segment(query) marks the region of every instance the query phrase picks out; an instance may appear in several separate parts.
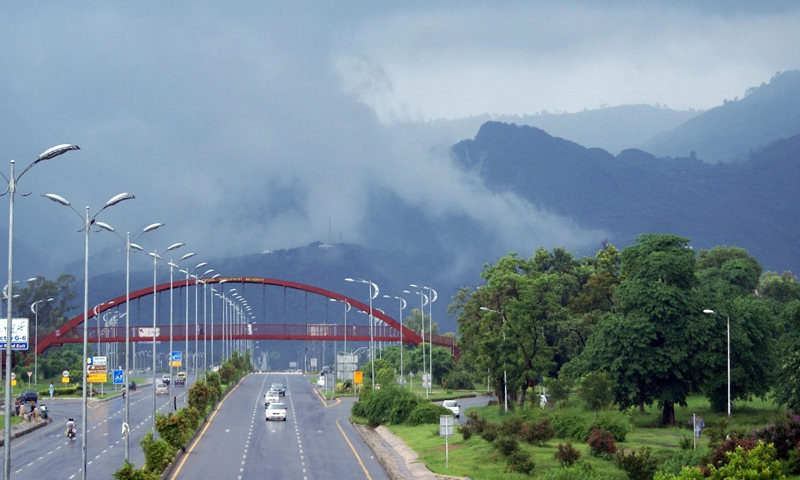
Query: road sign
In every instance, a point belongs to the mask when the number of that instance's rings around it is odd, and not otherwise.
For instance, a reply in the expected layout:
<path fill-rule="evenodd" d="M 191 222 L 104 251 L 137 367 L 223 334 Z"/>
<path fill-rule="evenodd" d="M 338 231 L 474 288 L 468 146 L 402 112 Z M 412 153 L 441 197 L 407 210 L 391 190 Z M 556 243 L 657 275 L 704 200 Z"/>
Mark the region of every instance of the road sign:
<path fill-rule="evenodd" d="M 33 373 L 32 371 L 28 371 L 26 372 L 29 379 L 32 377 Z"/>
<path fill-rule="evenodd" d="M 62 377 L 69 377 L 70 373 L 68 370 L 64 370 L 62 373 Z"/>
<path fill-rule="evenodd" d="M 28 350 L 29 342 L 28 336 L 29 326 L 29 320 L 26 318 L 12 318 L 11 350 Z M 6 322 L 0 322 L 0 349 L 6 349 L 8 341 L 7 326 Z"/>
<path fill-rule="evenodd" d="M 113 384 L 118 385 L 124 385 L 124 370 L 116 370 L 116 369 L 112 371 Z"/>
<path fill-rule="evenodd" d="M 104 373 L 88 373 L 87 376 L 87 382 L 92 383 L 106 383 L 107 381 L 107 375 L 104 371 Z"/>
<path fill-rule="evenodd" d="M 170 366 L 175 367 L 181 367 L 182 365 L 182 352 L 180 351 L 172 351 L 170 357 Z"/>
<path fill-rule="evenodd" d="M 359 384 L 363 383 L 363 372 L 359 371 L 355 371 L 354 374 L 354 384 Z"/>

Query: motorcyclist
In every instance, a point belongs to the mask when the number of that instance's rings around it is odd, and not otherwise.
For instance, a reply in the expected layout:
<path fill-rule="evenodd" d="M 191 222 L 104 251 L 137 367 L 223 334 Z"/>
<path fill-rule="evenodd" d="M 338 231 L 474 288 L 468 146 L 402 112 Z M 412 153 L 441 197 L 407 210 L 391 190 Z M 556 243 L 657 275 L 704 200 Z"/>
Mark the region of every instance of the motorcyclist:
<path fill-rule="evenodd" d="M 75 436 L 75 424 L 74 420 L 71 417 L 67 420 L 66 425 L 66 432 L 67 436 L 71 438 Z"/>

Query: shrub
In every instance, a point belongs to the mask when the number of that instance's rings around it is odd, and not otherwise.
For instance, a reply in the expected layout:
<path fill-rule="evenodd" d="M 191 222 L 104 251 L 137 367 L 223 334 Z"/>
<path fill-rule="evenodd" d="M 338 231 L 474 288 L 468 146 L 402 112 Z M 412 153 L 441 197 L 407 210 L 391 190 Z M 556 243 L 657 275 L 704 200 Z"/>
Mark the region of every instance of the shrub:
<path fill-rule="evenodd" d="M 563 405 L 563 402 L 568 399 L 573 384 L 572 380 L 565 378 L 548 378 L 545 380 L 545 384 L 550 395 L 553 401 Z"/>
<path fill-rule="evenodd" d="M 477 412 L 473 411 L 468 414 L 465 424 L 466 425 L 473 428 L 474 432 L 479 435 L 482 434 L 483 430 L 488 423 L 486 419 L 478 416 Z"/>
<path fill-rule="evenodd" d="M 729 459 L 728 454 L 740 447 L 746 452 L 754 448 L 758 443 L 757 439 L 742 436 L 736 433 L 732 433 L 728 439 L 726 439 L 717 445 L 713 450 L 710 457 L 709 463 L 718 468 L 728 463 Z"/>
<path fill-rule="evenodd" d="M 710 466 L 706 477 L 712 480 L 743 479 L 752 480 L 777 480 L 786 478 L 782 475 L 780 462 L 775 459 L 776 452 L 775 448 L 760 441 L 755 447 L 748 452 L 741 445 L 736 447 L 735 451 L 728 453 L 729 461 L 721 467 Z M 661 472 L 656 473 L 655 480 L 704 480 L 704 474 L 697 468 L 685 468 L 677 475 Z"/>
<path fill-rule="evenodd" d="M 185 445 L 193 429 L 188 426 L 186 416 L 172 413 L 165 415 L 158 413 L 156 415 L 156 429 L 159 435 L 167 442 L 176 449 L 180 448 L 185 451 Z"/>
<path fill-rule="evenodd" d="M 474 428 L 468 425 L 464 424 L 465 425 L 460 425 L 457 427 L 457 431 L 462 435 L 463 440 L 467 441 L 468 440 L 469 440 L 474 432 Z"/>
<path fill-rule="evenodd" d="M 390 409 L 385 418 L 386 422 L 390 424 L 402 424 L 407 422 L 412 413 L 420 404 L 420 402 L 414 394 L 409 390 L 405 389 L 398 389 L 392 397 L 392 401 Z"/>
<path fill-rule="evenodd" d="M 651 480 L 657 469 L 658 463 L 657 459 L 651 457 L 652 449 L 647 446 L 643 446 L 639 451 L 634 450 L 628 454 L 619 451 L 616 455 L 616 460 L 617 466 L 625 472 L 630 480 Z"/>
<path fill-rule="evenodd" d="M 513 437 L 505 435 L 500 435 L 494 442 L 495 447 L 505 456 L 508 456 L 515 452 L 519 450 L 519 445 L 517 440 Z"/>
<path fill-rule="evenodd" d="M 448 373 L 442 380 L 442 386 L 449 390 L 470 390 L 474 389 L 474 385 L 472 377 L 466 370 L 461 369 L 457 369 Z"/>
<path fill-rule="evenodd" d="M 535 467 L 535 464 L 530 455 L 520 450 L 517 450 L 510 454 L 508 457 L 506 470 L 510 472 L 517 472 L 529 475 Z"/>
<path fill-rule="evenodd" d="M 127 460 L 124 460 L 123 466 L 113 473 L 112 476 L 115 480 L 158 480 L 161 475 L 154 473 L 149 473 L 142 469 L 136 469 L 134 464 Z"/>
<path fill-rule="evenodd" d="M 776 451 L 777 458 L 785 460 L 789 458 L 790 452 L 793 452 L 800 444 L 800 415 L 789 413 L 780 420 L 755 432 L 756 437 L 768 444 L 773 444 Z"/>
<path fill-rule="evenodd" d="M 150 472 L 161 474 L 172 461 L 175 457 L 176 449 L 163 439 L 153 439 L 153 434 L 151 430 L 148 430 L 145 435 L 139 443 L 145 456 L 145 464 L 144 469 Z"/>
<path fill-rule="evenodd" d="M 555 457 L 562 465 L 567 466 L 571 466 L 580 459 L 580 452 L 574 448 L 571 442 L 567 442 L 566 445 L 559 443 L 558 447 L 558 451 L 556 452 Z"/>
<path fill-rule="evenodd" d="M 707 449 L 690 450 L 690 449 L 677 452 L 671 457 L 665 460 L 659 465 L 658 470 L 668 474 L 679 475 L 683 467 L 693 467 L 705 465 L 706 461 L 705 458 L 709 453 Z"/>
<path fill-rule="evenodd" d="M 499 429 L 496 424 L 486 423 L 483 427 L 480 434 L 483 439 L 491 443 L 495 441 L 499 434 Z"/>
<path fill-rule="evenodd" d="M 609 431 L 602 429 L 593 429 L 589 436 L 588 442 L 590 453 L 594 456 L 609 459 L 617 452 L 617 449 L 613 435 Z"/>
<path fill-rule="evenodd" d="M 505 435 L 512 436 L 519 436 L 523 429 L 525 425 L 523 421 L 520 417 L 514 416 L 515 417 L 510 417 L 503 420 L 500 425 L 500 432 Z"/>
<path fill-rule="evenodd" d="M 438 424 L 441 415 L 448 415 L 452 413 L 449 410 L 439 405 L 427 402 L 423 402 L 414 408 L 408 416 L 405 423 L 409 425 L 432 424 Z"/>
<path fill-rule="evenodd" d="M 582 414 L 578 414 L 574 409 L 567 409 L 553 412 L 552 417 L 552 425 L 556 432 L 556 436 L 577 441 L 583 442 L 587 441 L 591 428 Z"/>
<path fill-rule="evenodd" d="M 594 423 L 589 431 L 593 429 L 603 429 L 611 432 L 616 442 L 624 442 L 629 428 L 629 421 L 626 416 L 620 413 L 610 412 L 605 412 L 595 419 Z"/>
<path fill-rule="evenodd" d="M 591 466 L 585 463 L 579 463 L 569 467 L 551 468 L 541 477 L 541 480 L 605 480 L 605 477 L 596 472 Z"/>
<path fill-rule="evenodd" d="M 197 380 L 188 390 L 188 404 L 201 412 L 205 412 L 206 408 L 214 404 L 219 397 L 219 390 L 212 387 L 204 380 Z"/>
<path fill-rule="evenodd" d="M 555 437 L 556 432 L 551 423 L 551 419 L 548 417 L 545 418 L 535 423 L 531 423 L 523 425 L 523 429 L 520 433 L 520 437 L 527 442 L 539 446 L 543 446 L 548 441 Z"/>

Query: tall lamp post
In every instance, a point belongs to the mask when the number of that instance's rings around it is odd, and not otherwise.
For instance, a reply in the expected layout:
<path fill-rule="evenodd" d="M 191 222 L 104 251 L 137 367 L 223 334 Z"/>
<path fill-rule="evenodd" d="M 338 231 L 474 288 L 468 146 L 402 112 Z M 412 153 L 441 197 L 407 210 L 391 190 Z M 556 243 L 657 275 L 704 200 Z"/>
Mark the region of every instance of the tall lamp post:
<path fill-rule="evenodd" d="M 405 383 L 404 371 L 403 354 L 404 347 L 403 324 L 403 311 L 406 307 L 407 303 L 404 298 L 397 296 L 382 295 L 385 298 L 392 298 L 400 300 L 400 317 L 399 315 L 400 323 L 400 371 L 401 369 L 400 375 Z"/>
<path fill-rule="evenodd" d="M 80 217 L 84 223 L 85 241 L 84 251 L 85 255 L 84 270 L 84 316 L 82 384 L 82 416 L 81 420 L 82 456 L 82 480 L 86 480 L 87 470 L 87 399 L 87 387 L 88 329 L 86 325 L 86 316 L 88 312 L 88 286 L 89 234 L 93 225 L 105 230 L 114 231 L 112 227 L 95 219 L 104 210 L 123 201 L 135 198 L 131 193 L 120 193 L 109 200 L 93 217 L 89 216 L 89 206 L 85 210 L 85 218 L 65 199 L 55 194 L 48 194 L 44 196 L 55 202 L 68 207 Z"/>
<path fill-rule="evenodd" d="M 14 228 L 14 201 L 17 190 L 17 184 L 24 174 L 39 162 L 54 158 L 69 151 L 79 149 L 78 145 L 62 144 L 53 147 L 43 152 L 17 176 L 15 176 L 15 160 L 10 160 L 10 176 L 3 178 L 8 182 L 9 207 L 8 248 L 8 280 L 7 284 L 8 294 L 8 309 L 6 323 L 7 332 L 12 332 L 12 304 L 13 250 Z M 10 476 L 11 462 L 11 395 L 11 357 L 12 351 L 11 342 L 6 342 L 5 394 L 4 417 L 4 460 L 3 479 L 8 480 Z"/>
<path fill-rule="evenodd" d="M 422 285 L 418 286 L 411 283 L 410 287 L 415 288 L 421 288 L 429 291 L 428 295 L 429 299 L 428 305 L 429 309 L 429 362 L 428 364 L 430 376 L 429 388 L 432 393 L 433 377 L 432 372 L 433 368 L 432 353 L 433 349 L 432 312 L 432 305 L 438 297 L 438 295 L 435 289 Z M 424 322 L 424 315 L 423 320 Z"/>
<path fill-rule="evenodd" d="M 421 342 L 423 365 L 423 375 L 425 374 L 426 368 L 425 342 L 424 325 L 424 306 L 429 303 L 429 297 L 424 292 L 420 291 L 416 291 L 412 292 L 404 289 L 404 293 L 420 295 L 420 300 L 421 328 L 421 332 L 422 344 Z M 428 398 L 428 390 L 426 387 L 426 398 Z M 430 378 L 428 382 L 432 383 L 432 378 Z"/>
<path fill-rule="evenodd" d="M 346 354 L 347 350 L 347 313 L 351 310 L 351 305 L 345 300 L 339 300 L 331 298 L 329 301 L 334 302 L 340 302 L 344 303 L 345 308 L 344 309 L 344 341 L 343 350 Z"/>
<path fill-rule="evenodd" d="M 185 317 L 185 352 L 184 356 L 188 359 L 189 349 L 189 292 L 188 288 L 189 284 L 189 279 L 191 275 L 194 271 L 207 265 L 207 262 L 201 262 L 191 269 L 181 270 L 181 273 L 185 273 L 186 277 L 186 281 L 185 286 L 186 286 Z M 188 403 L 188 393 L 186 396 L 186 400 Z M 188 387 L 188 379 L 187 381 L 187 389 Z M 189 370 L 187 366 L 187 373 Z"/>
<path fill-rule="evenodd" d="M 350 282 L 355 282 L 368 284 L 370 297 L 369 300 L 369 324 L 370 334 L 371 382 L 372 389 L 374 390 L 375 382 L 375 374 L 374 367 L 375 359 L 374 352 L 373 313 L 373 301 L 379 294 L 379 289 L 378 285 L 371 281 L 358 278 L 351 278 L 349 277 L 344 280 Z"/>
<path fill-rule="evenodd" d="M 731 362 L 730 331 L 730 316 L 726 314 L 722 314 L 710 309 L 704 309 L 703 314 L 720 315 L 725 315 L 727 322 L 727 415 L 728 425 L 730 425 L 731 407 Z"/>
<path fill-rule="evenodd" d="M 124 239 L 112 228 L 109 230 L 125 242 L 126 262 L 126 301 L 125 324 L 125 370 L 123 374 L 124 384 L 124 388 L 129 390 L 130 380 L 130 305 L 130 255 L 131 249 L 142 251 L 144 248 L 132 242 L 145 233 L 152 231 L 165 225 L 162 223 L 154 223 L 147 226 L 132 239 L 127 231 Z M 124 414 L 123 433 L 125 441 L 125 460 L 129 460 L 130 452 L 130 435 L 128 430 L 130 425 L 130 395 L 126 395 L 124 401 Z"/>
<path fill-rule="evenodd" d="M 507 378 L 505 362 L 505 358 L 504 356 L 503 367 L 503 372 L 504 394 L 504 409 L 507 414 L 508 411 L 508 403 L 507 382 Z M 490 312 L 496 313 L 500 315 L 503 321 L 503 343 L 505 344 L 506 337 L 505 332 L 505 323 L 506 319 L 504 315 L 500 312 L 486 307 L 480 307 L 480 310 Z"/>
<path fill-rule="evenodd" d="M 152 422 L 153 434 L 155 435 L 156 431 L 155 424 L 155 420 L 157 407 L 156 394 L 157 377 L 156 372 L 156 349 L 157 309 L 157 261 L 161 259 L 156 250 L 148 253 L 153 259 L 153 314 L 152 347 L 153 400 L 152 405 Z M 164 253 L 171 251 L 184 246 L 184 243 L 174 243 L 167 248 Z"/>
<path fill-rule="evenodd" d="M 38 388 L 38 304 L 45 302 L 50 302 L 54 301 L 54 298 L 47 298 L 49 299 L 36 301 L 30 306 L 31 310 L 35 315 L 35 328 L 34 365 L 34 389 Z"/>
<path fill-rule="evenodd" d="M 176 408 L 176 403 L 174 399 L 174 386 L 175 382 L 172 374 L 173 362 L 172 358 L 173 346 L 173 313 L 174 309 L 173 304 L 174 269 L 178 268 L 178 264 L 182 261 L 196 256 L 196 253 L 192 252 L 184 255 L 176 262 L 170 261 L 168 264 L 170 268 L 170 341 L 169 346 L 170 354 L 170 358 L 168 362 L 170 378 L 169 389 L 169 395 L 171 404 Z"/>

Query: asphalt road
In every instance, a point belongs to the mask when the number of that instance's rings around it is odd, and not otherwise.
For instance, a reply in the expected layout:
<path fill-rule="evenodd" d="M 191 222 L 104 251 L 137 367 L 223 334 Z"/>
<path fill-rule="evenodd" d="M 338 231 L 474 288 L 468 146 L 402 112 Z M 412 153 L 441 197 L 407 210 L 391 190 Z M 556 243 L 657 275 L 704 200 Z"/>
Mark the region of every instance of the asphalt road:
<path fill-rule="evenodd" d="M 301 375 L 281 374 L 253 374 L 244 379 L 224 400 L 214 416 L 173 472 L 170 480 L 221 479 L 260 480 L 266 478 L 309 480 L 318 479 L 357 479 L 388 480 L 388 475 L 347 421 L 353 400 L 330 402 L 328 407 L 314 391 L 307 378 Z M 287 407 L 287 418 L 286 422 L 265 420 L 264 393 L 275 380 L 287 385 L 287 393 L 283 400 Z"/>
<path fill-rule="evenodd" d="M 11 478 L 49 478 L 72 479 L 81 478 L 82 457 L 81 452 L 81 399 L 50 399 L 40 398 L 39 406 L 43 403 L 47 406 L 53 419 L 51 424 L 13 440 L 11 444 Z M 124 404 L 122 396 L 101 402 L 88 403 L 87 470 L 87 480 L 108 480 L 113 472 L 122 466 L 125 456 L 122 426 L 124 415 Z M 138 442 L 152 426 L 152 386 L 142 386 L 130 396 L 130 460 L 138 467 L 144 465 L 144 456 Z M 66 421 L 70 417 L 74 418 L 79 433 L 74 440 L 68 440 L 64 434 Z M 169 396 L 158 396 L 156 409 L 163 414 L 169 411 Z M 176 387 L 179 408 L 185 401 L 185 387 Z"/>

